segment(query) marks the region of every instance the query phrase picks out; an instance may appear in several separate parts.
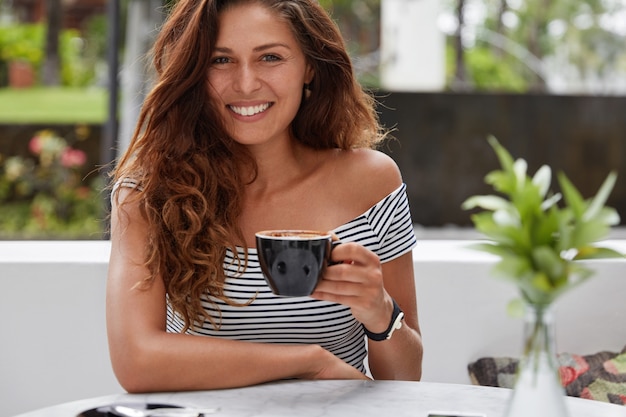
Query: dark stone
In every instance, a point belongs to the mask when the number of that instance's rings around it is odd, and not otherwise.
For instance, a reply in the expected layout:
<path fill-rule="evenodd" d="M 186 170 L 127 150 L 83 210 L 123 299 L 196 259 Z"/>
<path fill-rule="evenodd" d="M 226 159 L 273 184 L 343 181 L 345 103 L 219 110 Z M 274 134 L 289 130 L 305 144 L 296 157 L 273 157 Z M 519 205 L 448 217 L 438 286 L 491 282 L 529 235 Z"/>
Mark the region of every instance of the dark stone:
<path fill-rule="evenodd" d="M 517 158 L 527 159 L 531 175 L 544 163 L 553 168 L 553 190 L 558 190 L 555 173 L 563 171 L 586 199 L 593 196 L 611 170 L 618 172 L 618 181 L 607 204 L 619 210 L 623 225 L 626 218 L 626 122 L 626 97 L 619 97 L 486 94 L 378 93 L 381 120 L 386 127 L 396 129 L 393 133 L 396 139 L 388 142 L 381 149 L 396 160 L 407 184 L 412 214 L 414 222 L 423 226 L 470 225 L 469 213 L 461 209 L 461 204 L 468 196 L 493 192 L 484 182 L 484 177 L 489 171 L 499 168 L 497 158 L 485 139 L 491 133 Z"/>

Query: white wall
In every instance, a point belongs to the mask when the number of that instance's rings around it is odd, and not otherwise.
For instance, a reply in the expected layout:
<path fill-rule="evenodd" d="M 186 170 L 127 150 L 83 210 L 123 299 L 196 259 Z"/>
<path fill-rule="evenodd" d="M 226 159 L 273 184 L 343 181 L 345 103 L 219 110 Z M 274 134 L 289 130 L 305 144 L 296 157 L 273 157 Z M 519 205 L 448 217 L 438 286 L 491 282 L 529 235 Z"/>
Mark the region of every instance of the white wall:
<path fill-rule="evenodd" d="M 123 392 L 111 370 L 105 331 L 105 280 L 109 247 L 108 242 L 0 242 L 0 336 L 0 416 L 9 416 L 62 402 L 101 395 Z"/>
<path fill-rule="evenodd" d="M 381 55 L 380 70 L 381 84 L 387 91 L 441 91 L 445 86 L 445 34 L 437 27 L 441 4 L 441 0 L 382 0 L 381 5 L 381 44 L 380 51 Z"/>
<path fill-rule="evenodd" d="M 6 242 L 0 242 L 0 328 L 0 416 L 8 416 L 67 401 L 122 392 L 111 370 L 106 339 L 104 307 L 106 270 L 110 247 L 108 242 Z M 506 316 L 505 305 L 515 294 L 513 286 L 488 275 L 494 259 L 488 255 L 466 249 L 468 241 L 425 240 L 420 242 L 414 253 L 418 306 L 425 347 L 423 381 L 469 383 L 466 367 L 469 362 L 488 355 L 518 355 L 521 347 L 521 321 Z M 598 271 L 595 277 L 565 296 L 557 305 L 557 341 L 559 350 L 582 354 L 605 350 L 620 350 L 626 343 L 626 260 L 593 262 L 592 266 Z M 615 240 L 612 245 L 626 252 L 626 240 Z"/>

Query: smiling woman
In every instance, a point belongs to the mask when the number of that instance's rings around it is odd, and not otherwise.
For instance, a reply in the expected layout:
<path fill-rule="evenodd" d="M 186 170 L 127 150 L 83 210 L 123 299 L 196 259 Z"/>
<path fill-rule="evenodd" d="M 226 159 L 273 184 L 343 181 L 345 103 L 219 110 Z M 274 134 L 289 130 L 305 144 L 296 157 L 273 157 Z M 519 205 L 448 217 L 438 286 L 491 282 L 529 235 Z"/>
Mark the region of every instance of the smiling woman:
<path fill-rule="evenodd" d="M 406 192 L 398 167 L 389 157 L 373 149 L 386 136 L 377 119 L 374 101 L 358 84 L 339 29 L 316 0 L 181 0 L 175 5 L 154 46 L 154 58 L 158 82 L 145 101 L 133 139 L 113 174 L 110 259 L 107 292 L 107 326 L 113 368 L 120 382 L 128 391 L 151 391 L 226 388 L 289 378 L 318 379 L 420 379 L 422 354 L 413 277 L 412 248 L 416 244 Z M 332 250 L 332 258 L 311 296 L 282 297 L 271 292 L 260 267 L 255 232 L 275 229 L 326 230 L 343 242 Z"/>

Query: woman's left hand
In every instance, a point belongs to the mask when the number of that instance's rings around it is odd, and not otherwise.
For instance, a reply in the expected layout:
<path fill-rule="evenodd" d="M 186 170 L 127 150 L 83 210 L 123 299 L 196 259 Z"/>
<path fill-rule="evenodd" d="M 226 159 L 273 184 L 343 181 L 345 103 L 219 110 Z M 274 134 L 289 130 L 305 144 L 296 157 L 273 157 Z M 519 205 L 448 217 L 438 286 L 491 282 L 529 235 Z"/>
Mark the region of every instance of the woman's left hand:
<path fill-rule="evenodd" d="M 394 333 L 391 339 L 368 343 L 368 362 L 370 370 L 374 379 L 419 380 L 421 376 L 421 365 L 423 351 L 418 321 L 412 257 L 410 252 L 383 264 L 375 253 L 357 243 L 343 243 L 333 248 L 331 260 L 338 263 L 327 268 L 312 297 L 349 306 L 354 317 L 369 331 L 375 333 L 384 333 L 389 326 L 393 311 L 393 300 L 395 299 L 405 314 L 402 327 Z"/>
<path fill-rule="evenodd" d="M 393 302 L 390 295 L 385 290 L 381 263 L 377 255 L 360 244 L 349 242 L 335 246 L 331 255 L 332 262 L 337 263 L 326 268 L 323 278 L 320 282 L 311 296 L 317 299 L 338 303 L 349 306 L 355 318 L 370 331 L 376 333 L 383 332 L 388 326 L 393 309 Z"/>

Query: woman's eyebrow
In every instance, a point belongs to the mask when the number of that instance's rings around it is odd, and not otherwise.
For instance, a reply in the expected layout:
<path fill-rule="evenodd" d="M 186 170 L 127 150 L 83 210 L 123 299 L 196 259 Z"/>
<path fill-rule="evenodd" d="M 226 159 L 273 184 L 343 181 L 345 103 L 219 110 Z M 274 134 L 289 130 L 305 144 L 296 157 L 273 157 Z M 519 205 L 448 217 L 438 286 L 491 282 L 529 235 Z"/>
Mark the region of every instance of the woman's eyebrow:
<path fill-rule="evenodd" d="M 274 43 L 271 43 L 262 45 L 254 48 L 253 51 L 258 52 L 276 47 L 282 47 L 288 49 L 292 49 L 286 44 L 278 42 Z"/>
<path fill-rule="evenodd" d="M 259 52 L 277 47 L 282 47 L 287 49 L 291 49 L 289 45 L 285 44 L 286 43 L 274 42 L 276 43 L 271 43 L 258 46 L 254 48 L 253 49 L 254 52 Z M 225 47 L 216 46 L 215 49 L 216 52 L 225 53 L 232 53 L 233 51 L 231 48 Z"/>

